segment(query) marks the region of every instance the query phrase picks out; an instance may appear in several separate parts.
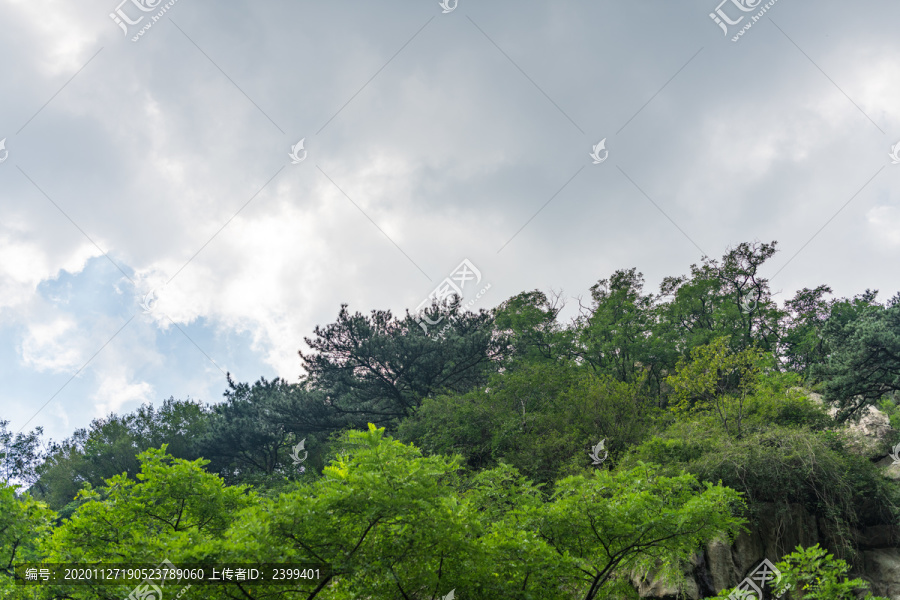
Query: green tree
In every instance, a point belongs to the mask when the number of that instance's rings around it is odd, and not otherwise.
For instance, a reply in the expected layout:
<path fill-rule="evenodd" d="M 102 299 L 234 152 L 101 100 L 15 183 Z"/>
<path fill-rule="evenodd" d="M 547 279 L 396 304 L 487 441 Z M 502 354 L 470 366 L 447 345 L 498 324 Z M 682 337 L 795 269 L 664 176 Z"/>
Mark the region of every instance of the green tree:
<path fill-rule="evenodd" d="M 570 332 L 556 320 L 563 306 L 558 296 L 551 300 L 542 292 L 535 290 L 516 295 L 504 302 L 493 311 L 493 322 L 495 334 L 499 340 L 498 356 L 493 357 L 500 361 L 505 369 L 513 369 L 522 363 L 545 362 L 555 362 L 571 357 L 573 350 Z"/>
<path fill-rule="evenodd" d="M 0 483 L 0 597 L 11 598 L 18 592 L 14 584 L 14 568 L 22 563 L 40 560 L 39 542 L 49 534 L 51 522 L 55 515 L 44 503 L 35 500 L 27 493 L 17 494 L 18 487 Z"/>
<path fill-rule="evenodd" d="M 710 412 L 716 415 L 725 431 L 741 436 L 742 424 L 749 397 L 756 393 L 765 357 L 761 351 L 751 347 L 737 352 L 731 351 L 727 339 L 723 337 L 716 339 L 710 344 L 693 349 L 689 360 L 680 361 L 677 375 L 670 376 L 667 381 L 672 388 L 674 401 L 673 410 L 677 412 Z"/>
<path fill-rule="evenodd" d="M 558 481 L 552 501 L 539 506 L 530 506 L 521 511 L 525 527 L 536 529 L 541 537 L 566 560 L 570 578 L 581 583 L 578 597 L 587 600 L 607 596 L 608 590 L 627 585 L 631 573 L 655 574 L 671 581 L 679 581 L 683 564 L 704 544 L 717 537 L 732 540 L 742 528 L 743 520 L 732 513 L 743 508 L 739 493 L 725 487 L 699 483 L 690 475 L 667 477 L 659 474 L 657 467 L 641 464 L 632 469 L 618 472 L 596 471 L 589 476 L 574 476 Z"/>
<path fill-rule="evenodd" d="M 367 422 L 386 424 L 408 415 L 424 398 L 450 392 L 465 392 L 477 385 L 483 385 L 492 366 L 491 357 L 493 353 L 491 315 L 483 311 L 476 313 L 461 311 L 458 298 L 447 305 L 434 305 L 428 315 L 433 322 L 440 319 L 447 329 L 441 337 L 426 334 L 411 314 L 401 320 L 393 317 L 390 311 L 373 311 L 369 317 L 359 313 L 351 315 L 343 304 L 336 322 L 324 327 L 315 327 L 315 338 L 304 338 L 313 352 L 300 354 L 310 385 L 326 394 L 329 407 L 344 420 L 345 426 L 362 426 Z"/>
<path fill-rule="evenodd" d="M 781 343 L 782 353 L 787 367 L 809 379 L 812 375 L 812 368 L 824 359 L 827 353 L 823 337 L 823 330 L 831 312 L 832 303 L 824 299 L 824 295 L 832 293 L 832 289 L 824 284 L 811 290 L 807 288 L 799 290 L 792 299 L 786 302 L 787 311 Z"/>
<path fill-rule="evenodd" d="M 878 404 L 883 397 L 892 392 L 900 391 L 900 293 L 891 300 L 887 307 L 870 302 L 865 296 L 856 304 L 845 302 L 837 307 L 826 325 L 824 334 L 828 343 L 830 352 L 824 362 L 817 367 L 816 374 L 822 379 L 825 399 L 838 405 L 839 411 L 836 417 L 840 422 L 860 413 L 866 406 Z"/>
<path fill-rule="evenodd" d="M 6 429 L 10 421 L 0 420 L 0 483 L 18 482 L 32 484 L 37 480 L 36 469 L 43 458 L 43 452 L 41 448 L 41 437 L 44 431 L 39 427 L 28 433 L 19 432 L 14 434 Z"/>
<path fill-rule="evenodd" d="M 131 413 L 119 416 L 113 412 L 105 418 L 93 420 L 88 428 L 80 428 L 71 436 L 61 442 L 51 442 L 44 461 L 36 470 L 37 479 L 32 488 L 34 494 L 64 515 L 68 515 L 74 505 L 63 511 L 63 507 L 72 502 L 79 490 L 86 484 L 96 487 L 102 486 L 105 480 L 115 475 L 124 473 L 133 478 L 140 469 L 139 452 L 167 443 L 171 447 L 170 453 L 179 458 L 193 459 L 199 456 L 196 444 L 207 427 L 208 409 L 198 402 L 168 398 L 158 409 L 146 403 Z"/>
<path fill-rule="evenodd" d="M 668 346 L 684 357 L 695 347 L 710 344 L 716 337 L 727 337 L 732 350 L 736 352 L 755 346 L 772 353 L 777 349 L 781 330 L 780 324 L 784 314 L 773 301 L 768 280 L 761 276 L 760 269 L 776 252 L 777 242 L 767 243 L 740 243 L 728 250 L 720 261 L 704 257 L 701 265 L 691 265 L 691 277 L 665 277 L 661 285 L 659 316 L 656 334 L 665 340 Z"/>
<path fill-rule="evenodd" d="M 748 429 L 741 438 L 729 435 L 702 418 L 689 421 L 678 420 L 664 432 L 646 441 L 622 458 L 620 468 L 629 468 L 643 461 L 660 465 L 664 473 L 672 475 L 687 471 L 703 482 L 719 482 L 743 494 L 753 515 L 775 520 L 778 527 L 790 527 L 796 524 L 796 509 L 799 504 L 810 514 L 816 515 L 835 546 L 834 550 L 848 557 L 854 550 L 853 530 L 875 525 L 896 523 L 900 513 L 900 489 L 882 474 L 875 464 L 863 457 L 847 451 L 833 432 L 816 432 L 801 424 L 788 426 L 774 423 L 755 429 Z"/>
<path fill-rule="evenodd" d="M 645 367 L 656 382 L 664 365 L 660 358 L 660 348 L 651 334 L 654 323 L 654 296 L 643 294 L 643 275 L 634 268 L 615 272 L 609 280 L 603 279 L 590 288 L 594 306 L 588 315 L 583 318 L 580 329 L 581 357 L 598 374 L 610 376 L 622 382 L 631 383 L 645 378 Z"/>
<path fill-rule="evenodd" d="M 290 457 L 291 449 L 305 439 L 304 455 L 311 459 L 306 466 L 322 466 L 314 433 L 329 432 L 331 415 L 323 393 L 309 392 L 302 384 L 291 384 L 279 377 L 269 382 L 264 377 L 252 385 L 235 382 L 228 376 L 229 389 L 225 393 L 225 402 L 213 406 L 205 436 L 199 442 L 199 450 L 210 462 L 209 469 L 223 477 L 229 483 L 252 483 L 270 485 L 274 478 L 280 479 L 297 472 Z"/>
<path fill-rule="evenodd" d="M 673 569 L 714 536 L 732 537 L 742 522 L 731 514 L 741 504 L 737 493 L 719 486 L 699 485 L 691 476 L 663 477 L 646 465 L 616 475 L 605 472 L 562 480 L 552 501 L 545 503 L 537 488 L 507 464 L 481 472 L 466 481 L 457 476 L 458 459 L 439 456 L 424 457 L 418 449 L 385 437 L 384 429 L 371 426 L 367 432 L 350 432 L 345 436 L 346 451 L 324 470 L 326 477 L 244 510 L 229 533 L 209 551 L 234 562 L 251 555 L 257 561 L 325 561 L 333 566 L 333 577 L 304 597 L 338 599 L 357 597 L 423 599 L 444 596 L 454 588 L 459 596 L 472 600 L 514 597 L 529 600 L 593 599 L 619 588 L 633 569 L 656 567 L 659 561 Z"/>
<path fill-rule="evenodd" d="M 589 467 L 589 450 L 605 437 L 610 455 L 610 464 L 631 445 L 638 443 L 653 432 L 660 412 L 642 382 L 625 383 L 564 362 L 560 363 L 535 363 L 493 376 L 485 390 L 475 390 L 463 395 L 450 395 L 426 400 L 412 416 L 401 423 L 397 434 L 402 440 L 414 443 L 428 452 L 443 454 L 461 454 L 471 469 L 489 468 L 506 461 L 537 483 L 551 483 L 561 476 Z"/>
<path fill-rule="evenodd" d="M 175 564 L 206 561 L 205 548 L 231 526 L 240 510 L 255 502 L 255 496 L 243 487 L 226 487 L 220 478 L 204 471 L 205 460 L 188 461 L 167 456 L 165 446 L 161 449 L 149 449 L 139 455 L 140 469 L 135 480 L 122 474 L 110 478 L 102 488 L 81 490 L 80 499 L 84 500 L 70 518 L 57 527 L 41 545 L 45 562 L 72 563 L 141 563 L 158 564 L 166 559 Z M 126 586 L 89 586 L 55 586 L 52 591 L 58 596 L 78 600 L 124 598 L 129 592 Z M 198 591 L 189 597 L 212 597 Z"/>

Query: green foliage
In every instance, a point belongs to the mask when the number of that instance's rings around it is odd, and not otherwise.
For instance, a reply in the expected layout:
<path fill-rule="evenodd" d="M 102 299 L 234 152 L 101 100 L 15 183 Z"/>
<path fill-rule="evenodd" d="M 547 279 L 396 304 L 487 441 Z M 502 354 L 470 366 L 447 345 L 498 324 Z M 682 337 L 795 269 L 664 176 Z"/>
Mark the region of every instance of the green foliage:
<path fill-rule="evenodd" d="M 661 561 L 675 565 L 715 535 L 734 536 L 741 522 L 730 513 L 741 504 L 736 493 L 719 486 L 702 486 L 689 476 L 671 478 L 658 475 L 650 465 L 615 475 L 605 472 L 560 481 L 552 500 L 544 503 L 537 488 L 508 465 L 480 472 L 457 488 L 457 460 L 438 456 L 425 457 L 414 448 L 385 437 L 384 430 L 370 425 L 369 432 L 349 432 L 347 453 L 325 469 L 325 478 L 244 510 L 235 526 L 217 546 L 217 556 L 237 561 L 248 555 L 264 561 L 293 560 L 329 561 L 334 567 L 334 577 L 316 598 L 435 598 L 455 589 L 460 597 L 475 600 L 514 597 L 526 600 L 606 597 L 632 570 Z"/>
<path fill-rule="evenodd" d="M 900 294 L 886 307 L 873 303 L 874 293 L 852 302 L 842 303 L 826 325 L 824 334 L 832 350 L 824 362 L 814 370 L 823 381 L 823 392 L 826 400 L 836 403 L 840 410 L 837 419 L 843 420 L 860 413 L 865 406 L 876 404 L 887 394 L 900 390 Z"/>
<path fill-rule="evenodd" d="M 678 373 L 667 378 L 667 382 L 672 388 L 672 409 L 677 412 L 710 412 L 720 420 L 724 431 L 740 435 L 746 405 L 749 397 L 757 392 L 765 357 L 762 352 L 752 347 L 735 352 L 730 349 L 727 338 L 721 337 L 706 345 L 691 350 L 690 360 L 681 360 L 678 365 Z"/>
<path fill-rule="evenodd" d="M 492 377 L 486 389 L 458 396 L 444 396 L 424 401 L 422 407 L 410 418 L 401 423 L 398 433 L 401 439 L 415 443 L 427 451 L 441 454 L 460 453 L 470 468 L 484 468 L 507 462 L 536 482 L 550 483 L 562 475 L 577 472 L 590 466 L 589 450 L 605 437 L 610 455 L 610 464 L 631 445 L 644 440 L 656 427 L 659 412 L 642 382 L 623 383 L 606 376 L 595 376 L 591 371 L 562 363 L 536 363 Z"/>
<path fill-rule="evenodd" d="M 0 483 L 21 482 L 31 484 L 37 479 L 36 469 L 44 457 L 40 447 L 40 439 L 44 431 L 39 427 L 28 433 L 13 433 L 7 430 L 8 421 L 0 419 Z"/>
<path fill-rule="evenodd" d="M 146 450 L 138 456 L 141 466 L 136 481 L 121 474 L 109 479 L 101 490 L 85 489 L 79 495 L 85 500 L 69 519 L 56 528 L 41 544 L 44 562 L 77 563 L 146 563 L 157 564 L 166 558 L 175 564 L 207 560 L 206 547 L 230 528 L 239 511 L 255 502 L 255 496 L 242 487 L 226 487 L 220 478 L 205 472 L 203 468 L 208 461 L 176 459 L 167 454 L 164 448 Z M 60 586 L 52 589 L 73 599 L 123 598 L 129 591 L 121 586 L 71 586 L 67 589 Z"/>
<path fill-rule="evenodd" d="M 813 401 L 799 388 L 793 386 L 797 379 L 790 374 L 770 374 L 762 378 L 756 392 L 748 404 L 744 422 L 745 427 L 758 431 L 768 429 L 772 424 L 792 428 L 806 428 L 813 431 L 824 431 L 835 426 L 835 422 L 823 405 Z"/>
<path fill-rule="evenodd" d="M 401 320 L 393 317 L 390 311 L 372 311 L 370 318 L 358 313 L 351 315 L 343 304 L 336 322 L 324 327 L 315 327 L 315 338 L 304 338 L 313 352 L 300 354 L 310 384 L 327 395 L 331 410 L 342 418 L 344 427 L 362 426 L 367 422 L 390 424 L 409 414 L 427 397 L 452 392 L 462 393 L 485 383 L 493 347 L 491 317 L 487 312 L 472 313 L 460 310 L 458 298 L 448 305 L 435 304 L 427 315 L 429 319 L 449 328 L 441 337 L 425 333 L 413 316 L 408 314 Z"/>
<path fill-rule="evenodd" d="M 124 473 L 133 478 L 140 469 L 139 452 L 168 443 L 172 454 L 178 458 L 193 459 L 199 456 L 195 443 L 205 431 L 208 411 L 202 404 L 190 400 L 180 401 L 170 398 L 158 409 L 150 405 L 142 406 L 132 413 L 122 416 L 111 414 L 106 418 L 93 420 L 89 429 L 79 429 L 69 438 L 59 443 L 51 443 L 46 459 L 36 470 L 38 477 L 31 489 L 35 496 L 47 502 L 53 508 L 67 515 L 77 504 L 69 505 L 85 484 L 95 487 L 101 487 L 106 479 Z"/>
<path fill-rule="evenodd" d="M 882 399 L 879 407 L 888 417 L 892 428 L 896 430 L 900 431 L 900 393 L 896 393 Z"/>
<path fill-rule="evenodd" d="M 784 313 L 774 304 L 767 280 L 759 274 L 761 266 L 774 255 L 777 243 L 771 243 L 742 243 L 728 251 L 719 261 L 704 257 L 702 265 L 691 265 L 691 277 L 665 277 L 661 286 L 661 299 L 671 298 L 660 305 L 659 321 L 656 330 L 669 346 L 688 354 L 693 348 L 709 344 L 717 337 L 727 337 L 734 352 L 755 346 L 769 353 L 777 348 L 779 325 Z"/>
<path fill-rule="evenodd" d="M 594 305 L 590 315 L 586 317 L 580 332 L 580 341 L 583 348 L 582 357 L 598 374 L 612 377 L 622 382 L 632 383 L 644 377 L 644 365 L 656 376 L 662 366 L 659 360 L 655 360 L 659 344 L 650 334 L 654 321 L 654 296 L 643 294 L 643 275 L 634 269 L 616 271 L 610 279 L 602 279 L 590 289 Z"/>
<path fill-rule="evenodd" d="M 784 557 L 775 567 L 782 573 L 776 593 L 791 590 L 791 600 L 856 600 L 860 591 L 868 590 L 869 583 L 859 578 L 851 579 L 846 578 L 851 568 L 844 560 L 837 559 L 817 545 L 807 548 L 797 547 L 796 551 Z M 886 598 L 873 596 L 868 591 L 865 596 L 865 600 L 890 600 Z"/>
<path fill-rule="evenodd" d="M 0 597 L 7 598 L 14 594 L 13 572 L 16 565 L 26 562 L 39 560 L 38 542 L 50 533 L 50 524 L 55 514 L 43 503 L 35 500 L 27 493 L 19 495 L 16 492 L 18 487 L 0 483 Z"/>
<path fill-rule="evenodd" d="M 546 361 L 552 363 L 569 357 L 572 351 L 572 332 L 560 325 L 556 320 L 561 308 L 558 297 L 552 301 L 542 292 L 536 290 L 531 292 L 524 292 L 509 299 L 493 310 L 493 325 L 498 348 L 494 360 L 507 369 L 513 369 L 523 364 Z"/>
<path fill-rule="evenodd" d="M 830 316 L 832 304 L 822 298 L 827 294 L 832 293 L 832 289 L 824 284 L 813 289 L 805 288 L 798 291 L 792 299 L 786 302 L 787 313 L 780 342 L 783 348 L 784 364 L 807 379 L 811 378 L 813 368 L 827 356 L 827 349 L 823 336 L 823 329 Z"/>
<path fill-rule="evenodd" d="M 291 384 L 280 378 L 268 381 L 263 377 L 251 386 L 245 383 L 236 383 L 228 376 L 229 389 L 225 394 L 226 401 L 213 407 L 205 434 L 198 442 L 199 451 L 211 461 L 209 470 L 220 475 L 229 483 L 251 483 L 259 486 L 270 487 L 285 479 L 295 477 L 298 471 L 290 457 L 292 447 L 304 440 L 308 461 L 304 468 L 319 468 L 323 466 L 319 442 L 332 425 L 328 424 L 328 410 L 323 393 L 307 391 L 303 385 Z M 312 432 L 320 433 L 317 438 Z"/>
<path fill-rule="evenodd" d="M 588 591 L 584 598 L 601 597 L 601 590 L 636 573 L 646 574 L 652 571 L 662 578 L 676 582 L 680 577 L 680 567 L 704 544 L 719 536 L 731 540 L 740 531 L 743 521 L 731 514 L 744 506 L 736 491 L 718 485 L 700 484 L 690 475 L 664 476 L 652 465 L 640 464 L 632 469 L 616 472 L 596 471 L 589 476 L 574 476 L 558 481 L 552 501 L 538 507 L 529 507 L 521 511 L 528 527 L 534 527 L 547 542 L 573 566 L 577 566 L 578 578 Z"/>

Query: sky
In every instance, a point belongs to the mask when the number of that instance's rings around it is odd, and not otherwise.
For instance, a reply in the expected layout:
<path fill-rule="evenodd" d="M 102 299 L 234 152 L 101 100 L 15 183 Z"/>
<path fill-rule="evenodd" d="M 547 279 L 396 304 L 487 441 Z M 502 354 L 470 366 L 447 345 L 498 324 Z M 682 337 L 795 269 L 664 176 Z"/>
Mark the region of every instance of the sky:
<path fill-rule="evenodd" d="M 900 290 L 900 36 L 900 4 L 886 0 L 860 2 L 773 0 L 478 2 L 472 0 L 359 2 L 158 0 L 0 0 L 0 415 L 14 432 L 39 427 L 58 441 L 97 418 L 170 398 L 221 402 L 228 372 L 239 382 L 279 376 L 296 382 L 303 372 L 298 354 L 316 326 L 333 323 L 343 302 L 354 312 L 413 310 L 466 260 L 478 271 L 462 292 L 475 309 L 490 308 L 523 291 L 561 292 L 570 315 L 591 286 L 617 269 L 637 267 L 653 292 L 665 276 L 684 274 L 705 255 L 719 257 L 738 242 L 778 240 L 779 253 L 763 268 L 780 302 L 802 289 L 828 283 L 840 297 L 878 288 L 883 301 Z"/>

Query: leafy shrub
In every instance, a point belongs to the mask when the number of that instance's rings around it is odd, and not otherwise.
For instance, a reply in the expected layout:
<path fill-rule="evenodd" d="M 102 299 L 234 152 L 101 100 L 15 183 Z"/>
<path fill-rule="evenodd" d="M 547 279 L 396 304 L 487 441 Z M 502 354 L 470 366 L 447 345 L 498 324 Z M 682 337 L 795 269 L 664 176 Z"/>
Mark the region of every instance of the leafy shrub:
<path fill-rule="evenodd" d="M 801 600 L 856 600 L 858 590 L 868 590 L 869 583 L 861 579 L 846 579 L 850 568 L 844 560 L 837 559 L 817 545 L 805 549 L 798 546 L 795 552 L 784 557 L 776 566 L 782 574 L 776 593 L 792 590 L 792 599 Z M 868 592 L 864 600 L 890 600 L 886 598 L 873 596 Z"/>
<path fill-rule="evenodd" d="M 834 419 L 830 416 L 824 406 L 813 401 L 799 389 L 789 389 L 769 387 L 756 395 L 750 405 L 746 420 L 750 428 L 766 428 L 770 423 L 786 427 L 805 427 L 815 431 L 822 431 L 835 425 Z"/>

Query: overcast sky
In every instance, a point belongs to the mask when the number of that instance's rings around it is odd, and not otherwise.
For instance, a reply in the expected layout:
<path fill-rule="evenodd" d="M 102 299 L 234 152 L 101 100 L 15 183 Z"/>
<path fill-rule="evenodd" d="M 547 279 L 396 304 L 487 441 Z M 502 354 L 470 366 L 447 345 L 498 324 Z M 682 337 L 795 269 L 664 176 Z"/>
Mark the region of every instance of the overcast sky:
<path fill-rule="evenodd" d="M 801 288 L 827 283 L 841 296 L 877 287 L 883 300 L 900 290 L 900 167 L 888 156 L 900 139 L 900 3 L 886 0 L 858 2 L 778 0 L 769 6 L 758 0 L 486 2 L 438 0 L 364 2 L 156 0 L 0 0 L 0 262 L 0 414 L 15 431 L 39 425 L 56 440 L 110 411 L 124 412 L 171 397 L 220 402 L 229 370 L 239 382 L 279 376 L 295 382 L 302 371 L 297 353 L 317 324 L 333 323 L 342 302 L 355 311 L 413 309 L 466 258 L 490 287 L 474 307 L 490 308 L 522 290 L 560 290 L 573 299 L 617 268 L 638 267 L 652 292 L 664 276 L 684 274 L 705 253 L 716 258 L 741 241 L 778 241 L 781 250 L 765 271 L 781 301 Z"/>

